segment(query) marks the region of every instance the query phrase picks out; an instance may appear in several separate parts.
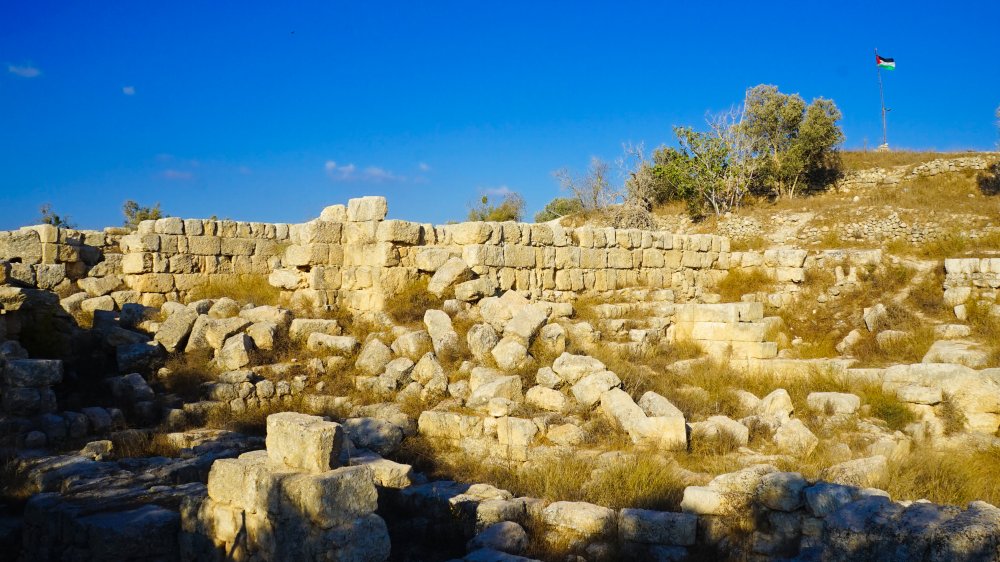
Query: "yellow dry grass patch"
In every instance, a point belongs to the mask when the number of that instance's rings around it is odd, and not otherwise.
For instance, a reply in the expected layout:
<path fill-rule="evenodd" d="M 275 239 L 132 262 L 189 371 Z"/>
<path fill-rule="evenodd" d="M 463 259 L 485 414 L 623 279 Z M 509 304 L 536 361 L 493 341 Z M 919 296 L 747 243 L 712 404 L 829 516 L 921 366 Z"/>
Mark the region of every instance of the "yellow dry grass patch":
<path fill-rule="evenodd" d="M 893 464 L 888 472 L 889 476 L 878 486 L 889 492 L 894 499 L 927 499 L 933 502 L 963 506 L 972 501 L 981 500 L 996 505 L 1000 500 L 1000 479 L 995 478 L 1000 469 L 1000 448 L 992 447 L 984 450 L 962 451 L 937 451 L 926 449 L 915 451 L 904 460 Z"/>
<path fill-rule="evenodd" d="M 730 270 L 727 275 L 721 278 L 711 290 L 719 294 L 723 302 L 739 302 L 743 295 L 763 292 L 767 293 L 775 290 L 777 283 L 775 279 L 758 268 L 741 268 Z"/>

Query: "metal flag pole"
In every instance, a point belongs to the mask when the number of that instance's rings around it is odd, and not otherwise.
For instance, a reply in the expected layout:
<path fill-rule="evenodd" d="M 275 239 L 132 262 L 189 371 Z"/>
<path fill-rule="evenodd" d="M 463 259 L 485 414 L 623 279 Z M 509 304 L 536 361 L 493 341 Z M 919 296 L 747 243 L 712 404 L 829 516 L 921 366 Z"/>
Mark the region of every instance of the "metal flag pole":
<path fill-rule="evenodd" d="M 883 84 L 881 78 L 881 67 L 879 64 L 877 48 L 875 49 L 877 73 L 880 91 L 881 111 L 883 130 L 883 144 L 878 148 L 881 150 L 888 150 L 886 118 L 886 109 L 884 101 L 884 93 Z"/>

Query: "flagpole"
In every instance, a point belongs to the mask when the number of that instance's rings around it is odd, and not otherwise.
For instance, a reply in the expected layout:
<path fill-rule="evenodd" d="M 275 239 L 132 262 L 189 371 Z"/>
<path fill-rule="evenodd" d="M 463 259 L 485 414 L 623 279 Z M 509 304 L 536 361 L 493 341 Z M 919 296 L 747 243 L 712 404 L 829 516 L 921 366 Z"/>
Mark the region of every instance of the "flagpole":
<path fill-rule="evenodd" d="M 888 150 L 886 119 L 886 110 L 884 100 L 884 93 L 883 84 L 881 78 L 881 67 L 878 63 L 878 59 L 877 48 L 875 49 L 877 73 L 880 91 L 881 111 L 883 130 L 883 143 L 880 149 Z"/>

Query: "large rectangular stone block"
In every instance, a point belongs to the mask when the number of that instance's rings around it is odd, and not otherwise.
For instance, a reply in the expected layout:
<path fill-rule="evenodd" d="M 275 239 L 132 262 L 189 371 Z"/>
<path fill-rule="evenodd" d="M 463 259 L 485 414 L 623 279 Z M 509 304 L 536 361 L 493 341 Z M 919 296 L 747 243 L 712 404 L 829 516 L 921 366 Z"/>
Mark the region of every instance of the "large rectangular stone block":
<path fill-rule="evenodd" d="M 215 236 L 189 236 L 187 240 L 188 246 L 188 252 L 198 255 L 213 256 L 221 254 L 221 239 Z"/>
<path fill-rule="evenodd" d="M 283 479 L 281 485 L 283 494 L 281 510 L 284 516 L 291 519 L 304 517 L 316 525 L 324 529 L 349 522 L 358 517 L 374 512 L 377 507 L 377 494 L 371 469 L 365 466 L 348 466 L 318 474 L 295 474 Z"/>
<path fill-rule="evenodd" d="M 339 458 L 343 442 L 344 433 L 341 426 L 333 422 L 328 422 L 318 417 L 290 412 L 268 415 L 267 426 L 266 447 L 271 461 L 293 468 L 316 472 L 326 471 L 339 466 Z"/>

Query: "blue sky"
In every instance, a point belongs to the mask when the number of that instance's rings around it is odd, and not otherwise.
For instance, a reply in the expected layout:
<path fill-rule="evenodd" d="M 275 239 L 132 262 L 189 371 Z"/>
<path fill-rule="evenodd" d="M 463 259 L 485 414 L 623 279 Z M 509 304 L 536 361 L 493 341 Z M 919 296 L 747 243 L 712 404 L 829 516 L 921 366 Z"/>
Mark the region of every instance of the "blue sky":
<path fill-rule="evenodd" d="M 772 82 L 783 91 L 831 98 L 841 107 L 848 148 L 876 145 L 881 133 L 873 48 L 897 60 L 898 70 L 885 76 L 891 146 L 915 149 L 992 149 L 999 140 L 993 112 L 1000 103 L 1000 2 L 684 2 L 298 2 L 287 8 L 276 2 L 55 2 L 40 0 L 0 4 L 0 229 L 33 223 L 43 202 L 87 229 L 120 224 L 122 201 L 159 202 L 170 215 L 298 223 L 317 216 L 323 206 L 368 193 L 388 196 L 391 217 L 439 223 L 463 218 L 470 203 L 484 193 L 520 192 L 532 214 L 560 193 L 551 171 L 564 167 L 582 172 L 592 154 L 613 161 L 624 142 L 645 142 L 648 148 L 672 141 L 672 125 L 702 125 L 706 111 L 727 110 L 752 85 Z"/>

